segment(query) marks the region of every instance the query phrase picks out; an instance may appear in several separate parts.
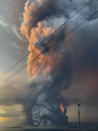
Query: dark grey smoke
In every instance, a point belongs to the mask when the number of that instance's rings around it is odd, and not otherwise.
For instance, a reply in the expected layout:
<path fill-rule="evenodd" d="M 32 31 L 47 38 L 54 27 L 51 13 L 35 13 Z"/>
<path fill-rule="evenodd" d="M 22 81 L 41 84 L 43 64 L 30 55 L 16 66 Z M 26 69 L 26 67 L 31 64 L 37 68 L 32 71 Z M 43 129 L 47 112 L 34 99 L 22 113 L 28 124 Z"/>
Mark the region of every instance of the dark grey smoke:
<path fill-rule="evenodd" d="M 30 15 L 31 17 L 31 21 L 30 19 L 29 24 L 31 24 L 31 26 L 37 26 L 37 23 L 41 21 L 46 20 L 51 17 L 55 17 L 53 16 L 59 17 L 63 16 L 68 17 L 67 10 L 66 11 L 66 6 L 67 6 L 63 0 L 59 1 L 60 0 L 43 0 L 45 1 L 41 0 L 41 4 L 40 5 L 37 0 L 36 3 L 39 5 L 34 8 L 37 8 L 33 10 Z M 30 5 L 33 1 L 32 2 L 30 1 L 27 2 L 29 3 L 30 2 Z M 61 7 L 62 5 L 62 9 Z M 65 4 L 62 4 L 63 3 Z"/>
<path fill-rule="evenodd" d="M 51 78 L 46 81 L 42 81 L 45 83 L 43 84 L 42 85 L 42 89 L 40 89 L 38 93 L 27 98 L 25 103 L 24 106 L 24 110 L 26 114 L 27 118 L 27 123 L 32 125 L 33 124 L 35 126 L 55 126 L 60 125 L 58 126 L 63 126 L 67 125 L 67 120 L 66 111 L 66 107 L 64 110 L 64 114 L 61 112 L 60 105 L 62 101 L 62 100 L 60 97 L 59 99 L 57 98 L 59 95 L 60 88 L 59 88 L 61 83 L 58 81 L 58 77 L 56 76 L 54 75 L 56 74 L 50 73 L 50 77 L 49 74 L 47 74 L 49 75 L 47 76 Z M 31 85 L 31 88 L 35 86 L 33 85 Z M 38 84 L 37 82 L 36 85 Z"/>
<path fill-rule="evenodd" d="M 61 70 L 56 71 L 60 77 L 62 81 L 67 81 L 69 85 L 68 84 L 68 88 L 70 84 L 72 80 L 73 82 L 74 77 L 79 76 L 84 77 L 85 73 L 88 73 L 85 71 L 89 69 L 89 68 L 93 70 L 93 71 L 97 71 L 98 67 L 98 43 L 98 29 L 96 28 L 98 23 L 98 20 L 93 21 L 89 22 L 85 25 L 86 26 L 81 27 L 77 30 L 73 32 L 67 37 L 66 36 L 65 40 L 62 40 L 62 42 L 58 43 L 58 46 L 56 46 L 55 50 L 57 50 L 57 53 L 61 53 L 62 50 L 65 49 L 65 51 L 63 51 L 62 56 L 61 62 L 59 66 L 60 66 L 59 69 Z M 65 87 L 66 89 L 66 86 Z"/>
<path fill-rule="evenodd" d="M 54 87 L 55 88 L 53 83 L 53 85 L 52 85 L 53 87 L 49 87 L 45 89 L 45 88 L 42 90 L 41 91 L 34 100 L 34 104 L 33 102 L 34 106 L 32 108 L 32 119 L 33 125 L 38 126 L 44 126 L 55 125 L 55 126 L 59 124 L 59 126 L 65 126 L 67 123 L 66 108 L 65 111 L 64 116 L 59 107 L 60 103 L 60 102 L 57 98 L 57 94 L 55 93 L 54 95 L 54 91 L 55 92 L 53 88 L 52 90 L 50 89 Z"/>
<path fill-rule="evenodd" d="M 37 1 L 32 0 L 28 0 L 28 5 L 31 6 L 32 6 L 33 3 L 35 7 L 34 8 L 29 15 L 30 15 L 30 19 L 28 24 L 32 27 L 37 26 L 37 23 L 45 20 L 48 21 L 49 19 L 62 18 L 62 17 L 66 19 L 67 18 L 69 18 L 72 13 L 77 11 L 81 9 L 82 7 L 86 6 L 86 10 L 85 13 L 79 13 L 85 17 L 86 16 L 89 14 L 90 14 L 94 11 L 98 10 L 98 1 L 96 0 L 77 0 L 79 1 L 75 0 L 40 0 L 40 2 L 36 0 Z M 93 18 L 94 20 L 97 16 Z"/>
<path fill-rule="evenodd" d="M 45 80 L 42 90 L 36 95 L 32 98 L 27 99 L 28 104 L 24 105 L 24 109 L 26 113 L 27 119 L 30 122 L 34 125 L 40 126 L 43 125 L 45 126 L 50 125 L 67 125 L 66 109 L 65 110 L 65 116 L 61 113 L 59 108 L 59 104 L 63 102 L 63 100 L 60 100 L 56 97 L 60 95 L 61 88 L 66 89 L 70 87 L 72 81 L 76 78 L 81 79 L 79 78 L 84 77 L 85 71 L 89 68 L 93 69 L 91 70 L 96 70 L 98 67 L 98 52 L 97 54 L 98 46 L 97 47 L 98 39 L 98 30 L 95 25 L 98 25 L 98 20 L 93 21 L 93 19 L 97 19 L 97 15 L 92 18 L 88 19 L 84 27 L 84 25 L 76 31 L 72 32 L 69 36 L 65 38 L 66 33 L 71 27 L 75 26 L 79 23 L 81 18 L 84 19 L 98 9 L 96 5 L 98 5 L 97 1 L 83 0 L 85 1 L 79 0 L 80 1 L 74 0 L 44 0 L 40 0 L 41 3 L 39 5 L 38 1 L 35 1 L 35 10 L 32 9 L 31 14 L 29 14 L 31 18 L 26 24 L 30 26 L 31 28 L 38 25 L 37 24 L 38 22 L 42 22 L 46 20 L 48 26 L 57 28 L 58 22 L 57 20 L 54 24 L 53 20 L 57 19 L 58 20 L 62 21 L 61 17 L 62 18 L 66 19 L 82 7 L 87 4 L 89 4 L 85 10 L 79 14 L 77 18 L 68 23 L 64 29 L 59 32 L 58 37 L 53 37 L 53 43 L 58 45 L 53 48 L 52 47 L 53 56 L 56 60 L 60 55 L 60 60 L 58 66 L 51 71 L 51 76 L 53 80 L 52 82 L 48 83 Z M 47 47 L 51 42 L 47 44 L 47 40 L 45 43 L 41 42 L 36 43 L 35 47 L 39 48 L 43 53 L 43 47 L 44 47 L 43 43 Z M 32 0 L 28 0 L 28 5 L 31 6 L 34 1 Z M 49 53 L 50 50 L 46 48 L 45 52 L 49 55 L 46 51 L 48 50 Z M 49 26 L 49 21 L 53 21 L 51 23 Z M 54 54 L 56 54 L 56 58 L 55 56 Z M 58 120 L 60 119 L 61 121 Z"/>

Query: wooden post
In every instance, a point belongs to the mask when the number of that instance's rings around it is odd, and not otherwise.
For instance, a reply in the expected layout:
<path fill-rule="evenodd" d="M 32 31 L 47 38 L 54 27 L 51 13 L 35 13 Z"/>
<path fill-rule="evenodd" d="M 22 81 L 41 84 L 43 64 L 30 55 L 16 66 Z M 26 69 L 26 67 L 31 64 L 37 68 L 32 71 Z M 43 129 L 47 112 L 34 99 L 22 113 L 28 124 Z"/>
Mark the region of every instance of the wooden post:
<path fill-rule="evenodd" d="M 79 127 L 81 131 L 81 126 L 80 115 L 80 104 L 78 104 L 78 117 Z"/>

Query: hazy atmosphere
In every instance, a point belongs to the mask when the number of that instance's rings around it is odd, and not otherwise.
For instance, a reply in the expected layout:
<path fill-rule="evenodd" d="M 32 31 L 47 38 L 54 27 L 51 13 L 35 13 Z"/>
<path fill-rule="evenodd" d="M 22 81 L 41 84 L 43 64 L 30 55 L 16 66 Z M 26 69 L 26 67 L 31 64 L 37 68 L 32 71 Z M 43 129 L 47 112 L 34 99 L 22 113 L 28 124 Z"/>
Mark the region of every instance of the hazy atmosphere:
<path fill-rule="evenodd" d="M 66 113 L 64 114 L 66 118 L 65 122 L 68 121 L 67 123 L 78 122 L 78 104 L 81 104 L 80 108 L 81 120 L 82 123 L 98 123 L 98 59 L 98 4 L 98 0 L 0 0 L 0 128 L 15 127 L 26 127 L 32 125 L 43 126 L 55 124 L 51 119 L 51 117 L 48 122 L 41 121 L 41 116 L 36 119 L 32 116 L 35 115 L 35 109 L 39 114 L 40 110 L 44 110 L 40 113 L 47 111 L 48 113 L 48 108 L 52 107 L 53 107 L 55 113 L 55 107 L 51 104 L 58 105 L 57 109 L 60 115 L 63 116 L 62 107 Z M 67 22 L 62 29 L 56 33 L 54 33 L 61 25 Z M 46 99 L 45 95 L 47 94 L 51 95 L 46 100 L 51 98 L 48 102 L 42 99 Z M 53 38 L 49 41 L 46 39 L 54 32 Z M 45 110 L 42 107 L 43 100 L 45 104 Z M 54 112 L 51 111 L 50 114 L 46 113 L 46 117 Z M 54 95 L 53 97 L 54 103 L 50 102 L 52 101 L 52 95 Z M 59 102 L 57 102 L 55 98 L 57 98 Z M 52 49 L 52 45 L 55 45 Z M 46 41 L 45 43 L 42 41 Z"/>

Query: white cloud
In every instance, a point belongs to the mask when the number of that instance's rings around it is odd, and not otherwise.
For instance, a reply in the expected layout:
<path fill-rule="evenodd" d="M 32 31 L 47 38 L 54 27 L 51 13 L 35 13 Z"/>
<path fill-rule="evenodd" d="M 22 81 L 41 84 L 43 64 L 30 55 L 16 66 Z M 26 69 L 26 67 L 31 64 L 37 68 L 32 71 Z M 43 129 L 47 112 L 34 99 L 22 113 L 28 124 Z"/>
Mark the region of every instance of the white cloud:
<path fill-rule="evenodd" d="M 8 24 L 5 22 L 1 20 L 0 21 L 0 25 L 4 27 L 8 27 Z"/>
<path fill-rule="evenodd" d="M 8 27 L 9 26 L 2 15 L 0 15 L 0 25 L 4 27 Z"/>
<path fill-rule="evenodd" d="M 19 32 L 17 27 L 16 26 L 12 26 L 12 30 L 15 35 L 16 35 L 19 40 L 24 41 L 23 37 L 21 36 Z"/>

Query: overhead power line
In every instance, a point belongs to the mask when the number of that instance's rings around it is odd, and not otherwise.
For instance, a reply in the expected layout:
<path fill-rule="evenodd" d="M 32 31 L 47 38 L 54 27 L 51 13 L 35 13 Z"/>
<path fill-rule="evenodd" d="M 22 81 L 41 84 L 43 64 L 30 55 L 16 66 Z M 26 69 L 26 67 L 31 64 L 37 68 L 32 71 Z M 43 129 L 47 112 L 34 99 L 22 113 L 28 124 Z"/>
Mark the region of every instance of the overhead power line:
<path fill-rule="evenodd" d="M 26 57 L 28 55 L 23 56 L 21 59 L 20 59 L 14 64 L 10 67 L 3 73 L 0 75 L 0 82 L 4 76 L 12 69 L 17 65 L 23 61 Z"/>
<path fill-rule="evenodd" d="M 66 34 L 65 38 L 70 34 L 77 29 L 82 25 L 89 19 L 97 13 L 98 13 L 98 11 L 96 11 L 84 20 L 78 25 L 70 31 L 70 32 Z M 18 73 L 23 70 L 26 66 L 26 64 L 18 70 L 16 70 L 18 71 L 14 73 L 6 79 L 4 80 L 5 82 L 12 78 L 13 77 Z M 32 62 L 33 62 L 41 55 L 38 55 L 38 56 L 34 58 Z M 53 44 L 53 46 L 54 46 L 54 45 Z"/>
<path fill-rule="evenodd" d="M 63 23 L 65 24 L 63 24 L 55 30 L 52 34 L 47 37 L 47 41 L 54 36 L 55 33 L 59 30 L 67 23 L 73 18 L 77 15 L 84 9 L 88 6 L 87 5 L 90 5 L 88 4 L 86 5 L 81 8 L 81 9 L 71 16 L 68 20 Z M 14 64 L 8 68 L 5 72 L 0 75 L 0 82 L 4 76 L 11 70 L 14 68 L 22 61 L 29 55 L 27 54 L 20 59 Z M 43 40 L 43 42 L 44 42 L 44 41 Z"/>

